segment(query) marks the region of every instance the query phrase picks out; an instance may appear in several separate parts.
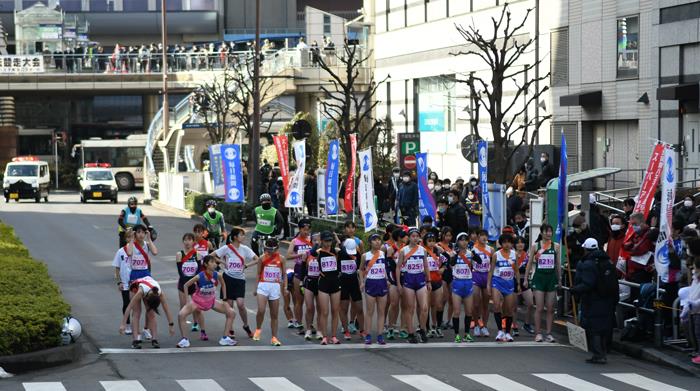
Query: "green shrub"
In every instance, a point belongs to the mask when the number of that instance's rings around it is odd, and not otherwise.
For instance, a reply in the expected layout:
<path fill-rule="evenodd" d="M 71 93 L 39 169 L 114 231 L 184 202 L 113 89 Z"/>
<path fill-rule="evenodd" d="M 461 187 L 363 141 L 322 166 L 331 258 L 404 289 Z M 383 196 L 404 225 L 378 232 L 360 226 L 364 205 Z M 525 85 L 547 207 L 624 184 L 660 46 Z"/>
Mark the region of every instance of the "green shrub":
<path fill-rule="evenodd" d="M 68 315 L 70 308 L 63 298 L 57 285 L 50 279 L 46 265 L 31 258 L 27 250 L 15 235 L 12 228 L 0 222 L 0 271 L 0 301 L 3 305 L 0 310 L 0 355 L 18 354 L 58 346 L 61 342 L 61 330 L 64 317 Z"/>
<path fill-rule="evenodd" d="M 248 205 L 243 203 L 229 203 L 224 201 L 223 199 L 217 198 L 210 194 L 191 194 L 186 197 L 185 202 L 187 208 L 196 214 L 202 216 L 206 210 L 206 201 L 214 198 L 217 202 L 217 209 L 222 213 L 227 224 L 236 225 L 242 225 L 244 217 L 250 218 L 252 211 Z"/>

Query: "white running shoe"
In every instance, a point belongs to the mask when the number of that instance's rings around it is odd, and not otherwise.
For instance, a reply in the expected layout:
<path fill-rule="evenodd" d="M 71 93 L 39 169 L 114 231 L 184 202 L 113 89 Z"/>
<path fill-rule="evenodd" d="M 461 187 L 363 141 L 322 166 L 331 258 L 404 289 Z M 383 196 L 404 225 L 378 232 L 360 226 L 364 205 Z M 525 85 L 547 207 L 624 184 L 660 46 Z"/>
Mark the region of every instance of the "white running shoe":
<path fill-rule="evenodd" d="M 222 346 L 235 346 L 237 345 L 237 341 L 233 339 L 228 336 L 225 336 L 221 338 L 218 343 Z"/>
<path fill-rule="evenodd" d="M 550 334 L 549 334 L 545 337 L 545 341 L 551 343 L 555 343 L 556 341 L 554 337 Z"/>
<path fill-rule="evenodd" d="M 132 335 L 133 331 L 131 327 L 131 325 L 126 325 L 125 331 L 125 335 Z"/>
<path fill-rule="evenodd" d="M 306 330 L 304 337 L 304 338 L 306 341 L 310 341 L 312 338 L 312 334 L 311 330 Z"/>
<path fill-rule="evenodd" d="M 506 333 L 504 337 L 505 342 L 513 342 L 514 340 L 510 333 Z"/>
<path fill-rule="evenodd" d="M 481 336 L 484 337 L 490 337 L 490 334 L 487 327 L 482 327 L 481 330 Z"/>
<path fill-rule="evenodd" d="M 505 333 L 501 330 L 499 330 L 497 335 L 495 339 L 498 342 L 503 342 L 505 339 Z"/>
<path fill-rule="evenodd" d="M 149 329 L 144 329 L 143 332 L 143 338 L 146 340 L 151 340 L 152 338 L 152 336 Z"/>
<path fill-rule="evenodd" d="M 477 325 L 475 325 L 472 335 L 475 337 L 480 337 L 481 335 L 481 328 Z"/>
<path fill-rule="evenodd" d="M 322 340 L 323 338 L 323 336 L 321 332 L 319 331 L 317 331 L 316 335 L 316 339 L 318 340 Z"/>
<path fill-rule="evenodd" d="M 183 338 L 177 343 L 176 347 L 179 348 L 186 348 L 190 347 L 190 342 L 187 338 Z"/>

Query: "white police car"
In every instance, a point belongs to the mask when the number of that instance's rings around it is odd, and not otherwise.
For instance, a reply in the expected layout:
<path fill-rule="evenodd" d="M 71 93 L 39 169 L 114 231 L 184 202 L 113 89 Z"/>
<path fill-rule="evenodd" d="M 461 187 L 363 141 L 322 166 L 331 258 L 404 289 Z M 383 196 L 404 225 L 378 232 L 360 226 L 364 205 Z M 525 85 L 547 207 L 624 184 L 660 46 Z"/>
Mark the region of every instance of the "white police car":
<path fill-rule="evenodd" d="M 33 199 L 38 203 L 43 198 L 47 203 L 48 201 L 50 182 L 50 175 L 48 163 L 33 156 L 14 157 L 11 162 L 7 164 L 4 174 L 3 183 L 3 191 L 6 202 L 13 200 L 18 201 L 21 199 Z"/>
<path fill-rule="evenodd" d="M 118 187 L 108 163 L 86 163 L 84 168 L 79 171 L 80 195 L 81 202 L 85 203 L 89 200 L 109 200 L 116 204 L 118 201 Z"/>

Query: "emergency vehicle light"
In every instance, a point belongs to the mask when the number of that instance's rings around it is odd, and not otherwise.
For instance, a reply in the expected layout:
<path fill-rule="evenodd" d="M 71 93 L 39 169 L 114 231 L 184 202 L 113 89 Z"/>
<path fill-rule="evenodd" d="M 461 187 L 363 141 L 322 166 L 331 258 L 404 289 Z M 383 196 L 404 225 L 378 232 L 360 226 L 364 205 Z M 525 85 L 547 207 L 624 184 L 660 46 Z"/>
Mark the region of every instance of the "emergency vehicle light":
<path fill-rule="evenodd" d="M 85 163 L 85 168 L 110 168 L 112 164 L 108 163 Z"/>
<path fill-rule="evenodd" d="M 12 162 L 33 161 L 39 161 L 39 159 L 37 157 L 33 156 L 19 156 L 17 157 L 12 158 Z"/>

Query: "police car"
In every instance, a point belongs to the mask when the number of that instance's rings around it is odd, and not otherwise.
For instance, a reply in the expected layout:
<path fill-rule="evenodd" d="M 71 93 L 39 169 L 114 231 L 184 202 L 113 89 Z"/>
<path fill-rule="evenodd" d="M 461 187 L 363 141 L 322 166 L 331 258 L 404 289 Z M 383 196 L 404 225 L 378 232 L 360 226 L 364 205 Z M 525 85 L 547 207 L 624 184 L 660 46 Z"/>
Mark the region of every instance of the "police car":
<path fill-rule="evenodd" d="M 81 203 L 85 203 L 89 200 L 109 200 L 116 204 L 118 201 L 118 189 L 117 184 L 110 168 L 110 164 L 106 163 L 86 163 L 83 169 L 79 170 L 80 196 Z"/>
<path fill-rule="evenodd" d="M 50 176 L 48 163 L 33 156 L 14 157 L 11 162 L 6 165 L 3 181 L 3 191 L 6 202 L 13 200 L 18 201 L 21 199 L 33 199 L 38 203 L 43 198 L 45 202 L 48 202 L 49 189 L 50 185 Z"/>

